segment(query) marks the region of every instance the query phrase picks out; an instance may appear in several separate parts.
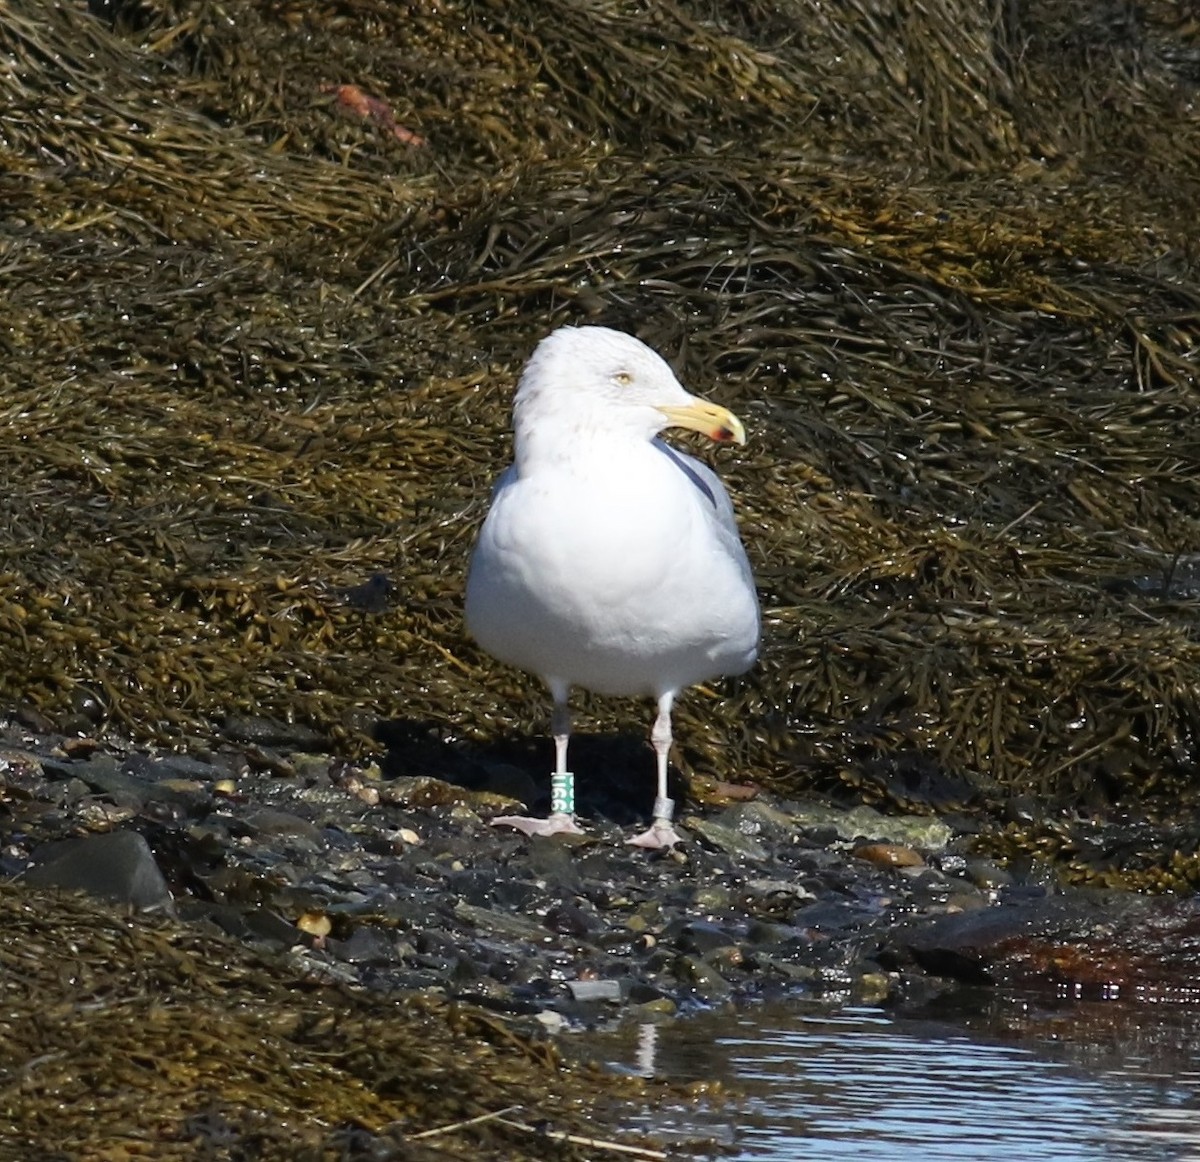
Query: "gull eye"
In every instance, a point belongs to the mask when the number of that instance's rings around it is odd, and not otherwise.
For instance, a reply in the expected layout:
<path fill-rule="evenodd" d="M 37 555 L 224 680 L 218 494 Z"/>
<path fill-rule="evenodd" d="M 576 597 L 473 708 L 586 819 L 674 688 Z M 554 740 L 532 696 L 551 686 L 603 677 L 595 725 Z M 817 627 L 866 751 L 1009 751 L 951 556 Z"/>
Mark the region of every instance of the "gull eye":
<path fill-rule="evenodd" d="M 627 387 L 631 385 L 633 381 L 633 375 L 626 371 L 618 371 L 614 376 L 614 381 L 618 386 Z"/>

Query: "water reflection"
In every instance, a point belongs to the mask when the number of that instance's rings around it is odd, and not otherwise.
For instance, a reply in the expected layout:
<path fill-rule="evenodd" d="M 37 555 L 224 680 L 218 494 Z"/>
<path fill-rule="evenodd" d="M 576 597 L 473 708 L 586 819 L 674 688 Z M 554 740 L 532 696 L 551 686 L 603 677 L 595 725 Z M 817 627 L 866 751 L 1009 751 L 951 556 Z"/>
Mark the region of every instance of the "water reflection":
<path fill-rule="evenodd" d="M 1071 1162 L 1200 1159 L 1200 1017 L 1190 1013 L 1126 1012 L 1102 1025 L 1095 1013 L 1041 1012 L 1010 1004 L 1007 1009 L 976 1016 L 973 1028 L 941 1021 L 898 1019 L 876 1008 L 851 1008 L 832 1013 L 792 1006 L 771 1006 L 630 1029 L 604 1040 L 598 1056 L 616 1068 L 679 1081 L 721 1080 L 747 1096 L 734 1110 L 710 1111 L 701 1127 L 690 1113 L 674 1126 L 647 1120 L 640 1127 L 667 1139 L 705 1135 L 726 1147 L 721 1156 L 756 1162 L 844 1159 L 869 1151 L 870 1159 L 930 1159 Z"/>

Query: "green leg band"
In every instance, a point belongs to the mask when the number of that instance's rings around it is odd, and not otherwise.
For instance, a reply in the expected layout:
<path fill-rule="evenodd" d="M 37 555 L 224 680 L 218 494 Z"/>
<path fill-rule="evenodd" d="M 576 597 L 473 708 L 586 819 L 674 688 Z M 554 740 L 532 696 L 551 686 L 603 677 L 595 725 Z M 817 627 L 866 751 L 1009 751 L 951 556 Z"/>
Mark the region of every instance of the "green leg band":
<path fill-rule="evenodd" d="M 575 810 L 574 787 L 574 777 L 572 772 L 552 775 L 551 798 L 551 813 L 557 814 L 573 815 Z"/>

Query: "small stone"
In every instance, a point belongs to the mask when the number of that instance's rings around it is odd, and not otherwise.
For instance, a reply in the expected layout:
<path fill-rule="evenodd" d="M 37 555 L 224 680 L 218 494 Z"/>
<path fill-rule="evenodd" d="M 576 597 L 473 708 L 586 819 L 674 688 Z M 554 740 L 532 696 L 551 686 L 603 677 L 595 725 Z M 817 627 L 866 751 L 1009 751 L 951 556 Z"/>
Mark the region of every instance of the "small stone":
<path fill-rule="evenodd" d="M 723 999 L 730 994 L 732 988 L 716 968 L 697 957 L 681 956 L 675 959 L 674 972 L 680 983 L 686 985 L 705 999 Z"/>
<path fill-rule="evenodd" d="M 345 941 L 331 941 L 330 944 L 338 958 L 349 963 L 383 965 L 396 963 L 400 958 L 400 950 L 394 934 L 372 925 L 364 925 L 356 928 Z"/>
<path fill-rule="evenodd" d="M 263 835 L 273 835 L 296 836 L 319 842 L 320 832 L 311 822 L 292 813 L 269 808 L 261 808 L 247 813 L 244 818 L 245 822 Z"/>
<path fill-rule="evenodd" d="M 686 951 L 704 955 L 716 949 L 732 946 L 736 943 L 735 938 L 719 925 L 705 921 L 692 921 L 684 924 L 679 932 L 679 946 Z"/>
<path fill-rule="evenodd" d="M 705 955 L 704 959 L 709 963 L 722 972 L 743 968 L 745 961 L 745 957 L 741 948 L 735 945 L 724 945 L 713 950 Z"/>
<path fill-rule="evenodd" d="M 673 1015 L 677 1009 L 676 1001 L 665 995 L 639 1004 L 636 1009 L 640 1014 L 648 1016 L 657 1015 Z"/>
<path fill-rule="evenodd" d="M 858 846 L 851 853 L 857 858 L 862 859 L 882 867 L 905 868 L 919 868 L 925 866 L 925 861 L 921 854 L 912 848 L 903 845 L 887 843 L 872 843 Z"/>
<path fill-rule="evenodd" d="M 727 910 L 731 904 L 731 892 L 727 888 L 717 885 L 708 885 L 697 888 L 694 892 L 692 898 L 694 905 L 698 908 L 707 912 L 721 912 Z"/>
<path fill-rule="evenodd" d="M 794 818 L 768 803 L 760 799 L 752 802 L 742 803 L 727 810 L 721 817 L 721 822 L 746 835 L 761 837 L 778 842 L 791 842 L 798 830 Z"/>
<path fill-rule="evenodd" d="M 587 936 L 592 930 L 593 924 L 589 916 L 578 906 L 569 902 L 561 902 L 549 908 L 544 916 L 544 925 L 552 932 L 563 935 L 570 935 L 582 938 Z"/>
<path fill-rule="evenodd" d="M 180 795 L 203 796 L 207 790 L 206 784 L 196 780 L 179 777 L 170 777 L 156 781 L 153 786 L 158 789 L 170 791 Z"/>
<path fill-rule="evenodd" d="M 95 799 L 88 801 L 81 801 L 76 808 L 76 821 L 91 830 L 100 831 L 107 831 L 138 815 L 142 809 L 142 804 L 132 801 L 118 801 L 110 802 Z"/>
<path fill-rule="evenodd" d="M 301 931 L 322 941 L 332 932 L 332 923 L 328 915 L 322 912 L 305 912 L 296 919 L 296 927 Z"/>
<path fill-rule="evenodd" d="M 806 887 L 796 882 L 778 879 L 756 879 L 747 881 L 746 887 L 757 896 L 769 898 L 803 900 L 811 900 L 815 898 L 814 894 Z"/>
<path fill-rule="evenodd" d="M 449 817 L 452 824 L 460 830 L 483 826 L 483 822 L 478 813 L 463 803 L 456 803 L 450 808 Z"/>
<path fill-rule="evenodd" d="M 877 1004 L 887 1000 L 891 993 L 892 983 L 891 978 L 883 972 L 869 972 L 862 974 L 857 983 L 857 990 L 858 999 L 869 1004 Z"/>
<path fill-rule="evenodd" d="M 796 983 L 810 982 L 818 978 L 819 973 L 817 969 L 809 965 L 794 962 L 782 957 L 775 956 L 755 951 L 753 961 L 759 973 L 768 970 L 789 981 Z"/>
<path fill-rule="evenodd" d="M 467 794 L 462 788 L 428 776 L 400 776 L 383 785 L 382 790 L 383 801 L 394 805 L 413 808 L 424 808 L 461 803 L 465 801 Z"/>
<path fill-rule="evenodd" d="M 289 758 L 298 779 L 311 783 L 320 781 L 324 778 L 329 776 L 332 764 L 332 759 L 328 755 L 300 752 L 290 754 Z"/>
<path fill-rule="evenodd" d="M 536 1014 L 535 1018 L 548 1033 L 560 1033 L 567 1024 L 566 1018 L 552 1010 L 543 1010 Z"/>
<path fill-rule="evenodd" d="M 540 945 L 547 937 L 547 932 L 541 924 L 517 913 L 505 910 L 485 908 L 460 901 L 454 906 L 454 914 L 476 928 L 502 936 L 531 941 Z"/>
<path fill-rule="evenodd" d="M 614 980 L 576 980 L 565 982 L 575 1002 L 621 1002 L 621 988 L 619 982 Z"/>
<path fill-rule="evenodd" d="M 252 744 L 261 747 L 283 747 L 293 750 L 312 750 L 325 741 L 324 736 L 317 731 L 292 723 L 287 723 L 263 717 L 230 715 L 225 718 L 223 726 L 223 735 L 234 742 Z"/>
<path fill-rule="evenodd" d="M 98 749 L 99 745 L 98 741 L 90 737 L 77 737 L 64 739 L 61 745 L 63 753 L 71 758 L 81 758 L 86 759 Z"/>
<path fill-rule="evenodd" d="M 988 891 L 995 891 L 1013 884 L 1014 878 L 1008 870 L 987 859 L 968 859 L 964 870 L 967 880 L 976 887 Z"/>

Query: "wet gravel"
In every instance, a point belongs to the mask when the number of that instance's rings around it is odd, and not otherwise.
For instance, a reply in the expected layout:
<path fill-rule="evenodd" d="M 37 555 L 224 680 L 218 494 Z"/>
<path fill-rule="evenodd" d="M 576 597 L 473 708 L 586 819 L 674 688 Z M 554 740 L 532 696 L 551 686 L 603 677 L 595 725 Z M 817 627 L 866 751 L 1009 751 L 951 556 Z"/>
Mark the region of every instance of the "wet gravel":
<path fill-rule="evenodd" d="M 795 995 L 919 1008 L 962 983 L 1103 989 L 1117 982 L 1179 994 L 1190 987 L 1186 935 L 1200 920 L 1195 902 L 1063 887 L 1050 869 L 1030 861 L 1021 875 L 971 853 L 977 825 L 967 816 L 886 815 L 868 807 L 788 801 L 760 791 L 715 807 L 682 803 L 676 818 L 686 842 L 671 852 L 648 852 L 625 843 L 638 821 L 624 789 L 593 777 L 584 786 L 584 835 L 529 839 L 488 822 L 514 806 L 503 790 L 537 787 L 533 769 L 455 749 L 355 763 L 308 747 L 318 740 L 305 731 L 258 720 L 229 720 L 221 742 L 197 742 L 185 752 L 161 752 L 9 722 L 0 729 L 0 779 L 4 808 L 0 872 L 17 882 L 89 892 L 128 908 L 163 912 L 284 956 L 305 974 L 370 990 L 427 994 L 474 1003 L 536 1031 L 602 1026 L 627 1017 L 664 1019 L 703 1006 Z"/>
<path fill-rule="evenodd" d="M 549 1025 L 600 1023 L 630 1012 L 670 1014 L 713 1003 L 801 992 L 864 1000 L 895 998 L 928 988 L 925 971 L 888 947 L 898 925 L 986 908 L 1017 887 L 1004 869 L 963 854 L 969 835 L 938 819 L 780 800 L 766 793 L 718 808 L 680 808 L 684 845 L 668 853 L 650 853 L 626 845 L 629 827 L 586 817 L 587 837 L 527 838 L 487 822 L 513 806 L 502 794 L 418 774 L 385 777 L 373 762 L 354 763 L 297 746 L 314 740 L 267 724 L 230 723 L 226 741 L 166 754 L 9 723 L 0 731 L 0 767 L 6 808 L 0 871 L 35 884 L 88 891 L 126 906 L 163 911 L 295 958 L 308 972 L 373 989 L 432 991 Z"/>

